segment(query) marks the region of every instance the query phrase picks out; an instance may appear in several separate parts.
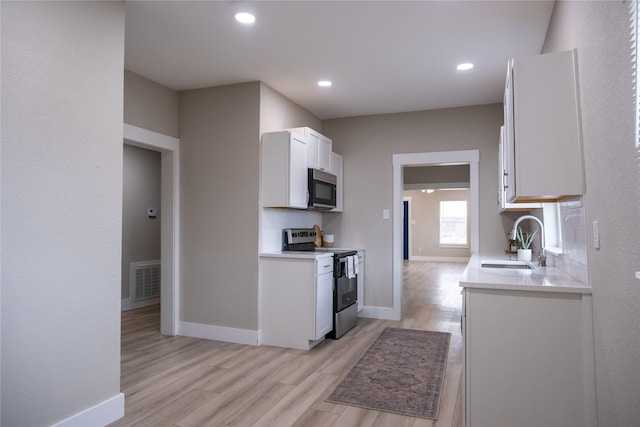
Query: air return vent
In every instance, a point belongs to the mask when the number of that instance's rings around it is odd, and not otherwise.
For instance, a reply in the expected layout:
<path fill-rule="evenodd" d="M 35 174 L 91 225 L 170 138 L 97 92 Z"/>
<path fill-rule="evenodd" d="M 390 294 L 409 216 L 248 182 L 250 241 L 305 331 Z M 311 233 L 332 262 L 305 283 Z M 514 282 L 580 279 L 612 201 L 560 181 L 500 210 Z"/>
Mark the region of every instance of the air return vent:
<path fill-rule="evenodd" d="M 160 261 L 149 261 L 147 262 L 142 262 L 130 263 L 130 289 L 131 301 L 136 302 L 158 297 L 160 296 Z"/>

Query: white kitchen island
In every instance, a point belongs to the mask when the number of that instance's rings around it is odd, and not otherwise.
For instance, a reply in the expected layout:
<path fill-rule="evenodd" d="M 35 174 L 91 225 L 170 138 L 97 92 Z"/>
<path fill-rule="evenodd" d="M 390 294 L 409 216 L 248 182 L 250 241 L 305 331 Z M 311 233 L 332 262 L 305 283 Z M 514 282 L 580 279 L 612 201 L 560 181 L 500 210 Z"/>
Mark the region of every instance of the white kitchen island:
<path fill-rule="evenodd" d="M 553 267 L 538 267 L 532 264 L 533 270 L 481 267 L 484 261 L 503 257 L 473 255 L 460 281 L 463 290 L 464 388 L 464 425 L 476 427 L 523 426 L 596 426 L 596 413 L 591 288 Z"/>

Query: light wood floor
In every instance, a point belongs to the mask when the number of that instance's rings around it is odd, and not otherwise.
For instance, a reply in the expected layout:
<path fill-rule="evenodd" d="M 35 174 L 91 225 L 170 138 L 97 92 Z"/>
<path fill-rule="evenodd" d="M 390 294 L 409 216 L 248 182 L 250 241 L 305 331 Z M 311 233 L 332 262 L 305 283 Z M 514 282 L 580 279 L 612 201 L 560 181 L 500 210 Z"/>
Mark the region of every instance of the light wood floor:
<path fill-rule="evenodd" d="M 462 341 L 460 327 L 461 297 L 458 279 L 464 268 L 464 263 L 405 262 L 403 318 L 400 322 L 360 318 L 357 326 L 338 340 L 327 340 L 309 352 L 265 346 L 250 346 L 184 337 L 166 337 L 159 333 L 159 306 L 153 306 L 122 313 L 122 352 L 121 391 L 125 393 L 125 416 L 111 426 L 221 426 L 225 425 L 248 426 L 408 426 L 457 427 L 461 425 L 461 401 Z M 443 394 L 441 398 L 439 421 L 434 421 L 330 403 L 323 401 L 360 356 L 387 326 L 447 332 L 452 334 Z"/>

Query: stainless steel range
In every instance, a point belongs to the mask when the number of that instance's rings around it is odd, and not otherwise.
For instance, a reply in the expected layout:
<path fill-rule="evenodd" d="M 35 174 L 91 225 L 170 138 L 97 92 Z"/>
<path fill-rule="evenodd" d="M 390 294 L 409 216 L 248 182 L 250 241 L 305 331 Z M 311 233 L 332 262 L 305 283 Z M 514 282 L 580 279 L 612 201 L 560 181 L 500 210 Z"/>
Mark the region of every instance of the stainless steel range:
<path fill-rule="evenodd" d="M 334 293 L 333 298 L 334 320 L 333 331 L 327 334 L 327 338 L 337 339 L 357 324 L 357 250 L 344 250 L 329 248 L 317 248 L 315 244 L 317 233 L 313 228 L 288 228 L 283 230 L 283 251 L 312 251 L 333 252 L 333 259 Z"/>

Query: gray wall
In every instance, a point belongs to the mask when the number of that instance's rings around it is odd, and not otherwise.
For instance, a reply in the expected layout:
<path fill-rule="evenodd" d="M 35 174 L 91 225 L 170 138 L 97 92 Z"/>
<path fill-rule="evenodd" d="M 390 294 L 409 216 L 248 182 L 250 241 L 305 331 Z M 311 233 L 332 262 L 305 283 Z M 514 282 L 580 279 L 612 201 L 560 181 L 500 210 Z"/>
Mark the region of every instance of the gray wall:
<path fill-rule="evenodd" d="M 309 112 L 291 101 L 265 84 L 261 82 L 260 115 L 260 133 L 283 130 L 289 128 L 307 126 L 319 131 L 321 130 L 321 121 Z M 267 252 L 281 249 L 282 241 L 282 229 L 289 227 L 311 227 L 316 224 L 322 226 L 322 213 L 291 209 L 261 208 L 260 223 L 260 252 Z"/>
<path fill-rule="evenodd" d="M 160 169 L 161 153 L 132 146 L 125 145 L 123 156 L 123 189 L 122 238 L 122 299 L 130 298 L 129 264 L 133 262 L 160 260 L 160 220 L 162 213 L 160 209 Z M 158 214 L 156 218 L 150 218 L 147 214 L 148 208 L 155 208 Z"/>
<path fill-rule="evenodd" d="M 258 330 L 259 143 L 260 83 L 249 83 L 181 92 L 179 121 L 181 146 L 181 321 L 251 330 Z"/>
<path fill-rule="evenodd" d="M 172 90 L 128 70 L 124 70 L 124 119 L 125 123 L 174 137 L 178 137 L 178 115 L 179 101 L 178 92 Z"/>
<path fill-rule="evenodd" d="M 411 257 L 454 258 L 470 258 L 470 248 L 453 248 L 439 247 L 440 213 L 440 201 L 461 200 L 468 201 L 468 219 L 470 214 L 470 190 L 438 191 L 427 193 L 420 190 L 403 191 L 403 196 L 410 197 L 410 218 L 412 222 L 410 227 L 411 237 Z M 470 239 L 470 224 L 468 220 L 467 239 Z"/>
<path fill-rule="evenodd" d="M 640 214 L 640 168 L 635 125 L 634 71 L 633 66 L 628 8 L 629 4 L 621 2 L 556 2 L 543 51 L 552 52 L 578 48 L 579 79 L 582 113 L 586 179 L 585 203 L 588 230 L 594 220 L 599 221 L 601 249 L 595 250 L 590 232 L 588 243 L 589 274 L 593 292 L 597 396 L 599 425 L 608 427 L 637 425 L 640 415 L 640 318 L 640 285 L 633 272 L 640 269 Z"/>
<path fill-rule="evenodd" d="M 498 159 L 498 144 L 499 130 L 503 120 L 502 103 L 484 106 L 327 120 L 323 122 L 323 133 L 334 140 L 334 150 L 345 157 L 344 179 L 344 213 L 333 216 L 324 214 L 324 229 L 351 245 L 366 248 L 367 279 L 365 283 L 365 306 L 392 307 L 392 220 L 383 220 L 382 209 L 392 209 L 392 154 L 480 149 L 479 173 L 480 177 L 480 252 L 504 251 L 504 229 L 496 202 Z"/>
<path fill-rule="evenodd" d="M 258 268 L 260 207 L 259 202 L 260 179 L 259 175 L 260 133 L 298 126 L 319 127 L 320 121 L 308 112 L 262 83 L 248 83 L 180 92 L 181 185 L 181 233 L 182 237 L 181 292 L 181 321 L 258 331 Z"/>
<path fill-rule="evenodd" d="M 467 165 L 449 165 L 447 166 L 414 166 L 416 167 L 406 166 L 403 169 L 403 183 L 407 190 L 406 185 L 427 184 L 470 183 L 470 167 Z M 414 189 L 429 188 L 427 187 L 411 188 Z"/>
<path fill-rule="evenodd" d="M 322 125 L 321 121 L 309 112 L 274 90 L 264 83 L 260 83 L 260 133 L 283 130 L 288 128 L 308 126 L 317 131 L 322 131 Z"/>
<path fill-rule="evenodd" d="M 122 146 L 124 31 L 124 4 L 117 2 L 2 2 L 2 213 L 1 240 L 2 310 L 2 426 L 35 426 L 50 425 L 118 395 L 120 391 L 120 277 L 122 202 Z"/>

